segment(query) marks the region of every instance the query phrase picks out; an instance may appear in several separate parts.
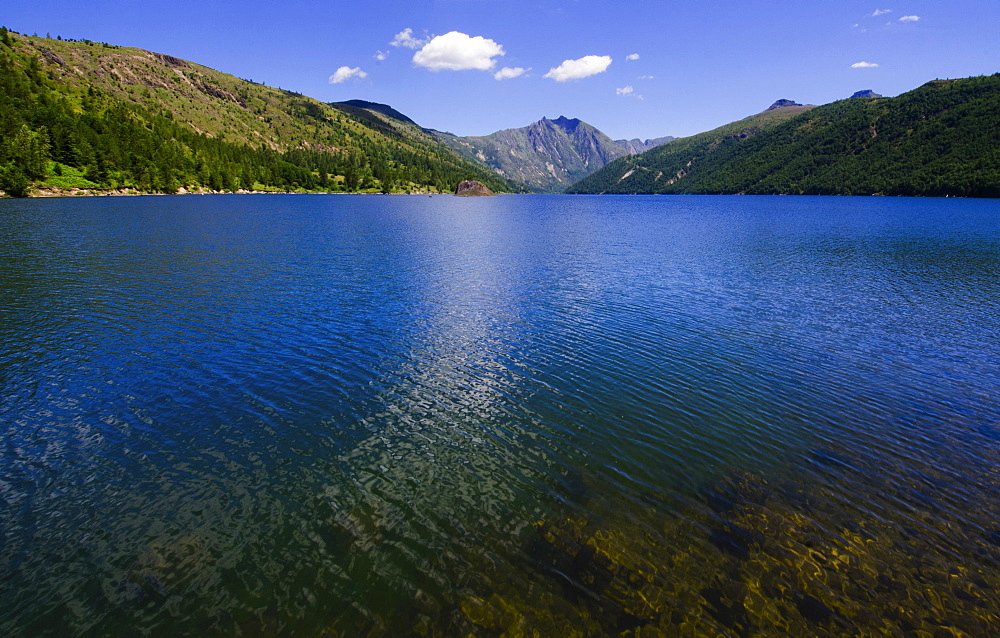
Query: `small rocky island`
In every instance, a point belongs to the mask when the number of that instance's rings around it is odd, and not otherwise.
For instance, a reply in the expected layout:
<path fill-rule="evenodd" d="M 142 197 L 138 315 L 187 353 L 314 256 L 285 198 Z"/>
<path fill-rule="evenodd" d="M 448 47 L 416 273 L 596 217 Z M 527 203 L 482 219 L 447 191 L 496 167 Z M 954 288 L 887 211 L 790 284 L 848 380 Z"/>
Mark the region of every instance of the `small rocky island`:
<path fill-rule="evenodd" d="M 495 194 L 485 185 L 475 180 L 465 180 L 459 183 L 456 193 L 457 196 L 495 196 Z"/>

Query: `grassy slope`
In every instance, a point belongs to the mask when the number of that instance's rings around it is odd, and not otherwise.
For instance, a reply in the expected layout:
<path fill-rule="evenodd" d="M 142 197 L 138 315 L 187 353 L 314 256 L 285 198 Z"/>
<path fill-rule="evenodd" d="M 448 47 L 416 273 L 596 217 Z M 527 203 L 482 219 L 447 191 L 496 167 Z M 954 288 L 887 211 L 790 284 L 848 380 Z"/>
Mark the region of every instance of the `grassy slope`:
<path fill-rule="evenodd" d="M 167 111 L 199 132 L 214 137 L 223 136 L 230 141 L 258 146 L 263 144 L 275 150 L 286 150 L 292 144 L 324 146 L 329 149 L 338 148 L 350 139 L 350 124 L 343 130 L 327 130 L 324 142 L 314 141 L 316 131 L 309 121 L 293 116 L 297 112 L 330 115 L 318 102 L 283 90 L 247 82 L 194 63 L 140 49 L 95 43 L 75 42 L 18 36 L 18 50 L 39 59 L 53 72 L 54 78 L 77 90 L 92 86 L 111 96 L 156 112 Z"/>

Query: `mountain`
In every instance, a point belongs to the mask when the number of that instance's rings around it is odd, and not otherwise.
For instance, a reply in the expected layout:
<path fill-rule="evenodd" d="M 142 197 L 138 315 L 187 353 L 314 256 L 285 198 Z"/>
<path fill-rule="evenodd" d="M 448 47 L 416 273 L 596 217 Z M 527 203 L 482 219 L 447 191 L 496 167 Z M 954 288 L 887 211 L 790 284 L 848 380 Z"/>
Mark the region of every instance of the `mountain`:
<path fill-rule="evenodd" d="M 619 159 L 568 189 L 568 193 L 696 193 L 903 195 L 1000 197 L 1000 74 L 956 80 L 936 80 L 894 98 L 845 99 L 815 108 L 795 107 L 779 108 L 706 133 L 678 140 L 638 156 Z M 780 118 L 764 123 L 762 117 Z"/>
<path fill-rule="evenodd" d="M 642 141 L 638 139 L 626 140 L 615 140 L 615 142 L 626 150 L 626 154 L 635 155 L 640 154 L 661 145 L 677 139 L 671 135 L 663 137 Z"/>
<path fill-rule="evenodd" d="M 861 90 L 863 91 L 858 91 L 851 95 L 851 98 L 880 98 L 884 96 L 878 94 L 871 90 Z"/>
<path fill-rule="evenodd" d="M 0 180 L 0 190 L 23 196 L 34 186 L 57 192 L 84 190 L 92 192 L 155 192 L 252 190 L 370 192 L 451 192 L 462 179 L 475 178 L 499 193 L 521 189 L 480 164 L 463 158 L 404 116 L 384 105 L 326 104 L 301 94 L 244 80 L 168 55 L 102 43 L 31 37 L 0 29 Z"/>
<path fill-rule="evenodd" d="M 559 192 L 575 182 L 601 168 L 611 161 L 631 152 L 628 147 L 612 139 L 594 127 L 580 120 L 561 116 L 553 120 L 545 118 L 526 127 L 504 130 L 485 136 L 459 137 L 449 133 L 433 132 L 456 152 L 469 159 L 480 162 L 506 178 L 523 184 L 536 192 Z"/>

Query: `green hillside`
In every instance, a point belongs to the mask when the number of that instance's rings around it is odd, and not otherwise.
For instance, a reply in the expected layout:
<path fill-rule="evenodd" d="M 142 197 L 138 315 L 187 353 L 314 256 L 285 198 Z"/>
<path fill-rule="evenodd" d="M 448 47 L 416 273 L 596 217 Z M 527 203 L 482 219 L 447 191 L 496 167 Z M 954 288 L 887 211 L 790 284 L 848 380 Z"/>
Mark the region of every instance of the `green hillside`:
<path fill-rule="evenodd" d="M 622 158 L 571 187 L 569 193 L 696 193 L 902 195 L 1000 197 L 1000 74 L 956 80 L 937 80 L 895 98 L 851 98 L 818 107 L 763 127 L 758 120 L 787 109 L 776 109 L 710 132 L 676 141 L 635 157 Z"/>
<path fill-rule="evenodd" d="M 566 192 L 575 193 L 637 193 L 656 192 L 654 188 L 672 185 L 687 175 L 694 164 L 693 159 L 697 156 L 710 156 L 724 146 L 747 140 L 773 128 L 815 107 L 811 106 L 796 105 L 769 109 L 763 112 L 703 133 L 679 139 L 639 155 L 622 157 L 570 187 Z M 660 167 L 660 162 L 680 165 L 668 174 Z"/>
<path fill-rule="evenodd" d="M 470 177 L 483 182 L 496 192 L 509 192 L 517 187 L 479 164 L 465 160 L 415 125 L 354 107 L 329 105 L 297 93 L 242 80 L 184 60 L 143 50 L 86 41 L 67 41 L 30 37 L 0 29 L 0 190 L 19 197 L 37 188 L 58 192 L 158 192 L 260 190 L 331 192 L 452 192 L 459 181 Z"/>

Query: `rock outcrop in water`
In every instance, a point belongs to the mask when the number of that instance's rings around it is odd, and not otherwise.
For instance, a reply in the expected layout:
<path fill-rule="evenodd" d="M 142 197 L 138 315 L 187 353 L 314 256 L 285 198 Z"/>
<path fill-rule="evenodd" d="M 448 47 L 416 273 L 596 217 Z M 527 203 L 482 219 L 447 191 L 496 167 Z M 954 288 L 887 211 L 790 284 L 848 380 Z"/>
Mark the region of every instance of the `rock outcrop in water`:
<path fill-rule="evenodd" d="M 480 182 L 473 180 L 463 180 L 458 186 L 456 193 L 457 196 L 494 196 L 495 194 L 490 189 Z"/>

